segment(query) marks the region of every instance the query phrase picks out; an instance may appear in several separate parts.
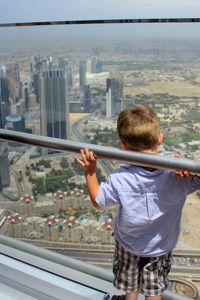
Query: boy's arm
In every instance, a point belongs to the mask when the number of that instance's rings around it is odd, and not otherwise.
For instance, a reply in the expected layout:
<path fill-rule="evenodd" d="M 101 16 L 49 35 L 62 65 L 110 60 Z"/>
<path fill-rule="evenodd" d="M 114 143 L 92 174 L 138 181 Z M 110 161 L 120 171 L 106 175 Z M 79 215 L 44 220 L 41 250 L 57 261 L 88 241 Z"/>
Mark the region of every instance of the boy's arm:
<path fill-rule="evenodd" d="M 88 192 L 90 196 L 90 198 L 94 207 L 100 209 L 99 205 L 96 202 L 96 197 L 98 193 L 99 189 L 99 183 L 97 179 L 96 172 L 92 174 L 87 172 L 85 172 L 85 176 L 88 190 Z"/>
<path fill-rule="evenodd" d="M 92 203 L 95 208 L 100 209 L 99 205 L 96 202 L 96 197 L 98 193 L 99 189 L 99 183 L 96 174 L 96 156 L 93 152 L 86 148 L 80 150 L 81 155 L 81 159 L 77 158 L 76 159 L 77 163 L 82 167 L 85 173 L 85 175 L 88 191 Z"/>

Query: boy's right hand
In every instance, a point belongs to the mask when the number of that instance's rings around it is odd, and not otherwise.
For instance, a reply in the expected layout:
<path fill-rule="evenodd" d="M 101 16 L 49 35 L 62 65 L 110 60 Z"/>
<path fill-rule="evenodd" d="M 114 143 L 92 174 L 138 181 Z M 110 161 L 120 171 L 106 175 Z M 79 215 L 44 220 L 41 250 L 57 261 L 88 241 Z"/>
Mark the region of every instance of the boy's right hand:
<path fill-rule="evenodd" d="M 86 174 L 87 173 L 91 174 L 94 173 L 96 170 L 96 166 L 97 160 L 96 156 L 94 152 L 89 150 L 88 148 L 85 148 L 80 150 L 81 156 L 81 158 L 75 158 L 76 162 L 82 167 Z"/>
<path fill-rule="evenodd" d="M 191 175 L 189 171 L 185 170 L 176 170 L 176 175 L 181 178 L 185 179 L 190 177 L 190 175 Z M 175 157 L 178 158 L 180 158 L 182 156 L 178 153 L 176 153 Z"/>
<path fill-rule="evenodd" d="M 190 177 L 190 175 L 191 175 L 189 171 L 185 170 L 176 170 L 176 175 L 181 178 L 185 179 Z"/>

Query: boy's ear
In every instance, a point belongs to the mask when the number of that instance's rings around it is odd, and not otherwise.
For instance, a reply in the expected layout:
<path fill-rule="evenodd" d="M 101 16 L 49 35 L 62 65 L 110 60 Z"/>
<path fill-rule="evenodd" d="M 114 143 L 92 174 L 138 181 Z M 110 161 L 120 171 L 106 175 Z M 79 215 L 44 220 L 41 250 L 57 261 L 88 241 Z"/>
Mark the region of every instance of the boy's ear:
<path fill-rule="evenodd" d="M 128 150 L 128 145 L 125 141 L 121 140 L 121 144 L 123 149 Z"/>
<path fill-rule="evenodd" d="M 161 133 L 159 134 L 158 145 L 161 145 L 163 141 L 163 134 Z"/>

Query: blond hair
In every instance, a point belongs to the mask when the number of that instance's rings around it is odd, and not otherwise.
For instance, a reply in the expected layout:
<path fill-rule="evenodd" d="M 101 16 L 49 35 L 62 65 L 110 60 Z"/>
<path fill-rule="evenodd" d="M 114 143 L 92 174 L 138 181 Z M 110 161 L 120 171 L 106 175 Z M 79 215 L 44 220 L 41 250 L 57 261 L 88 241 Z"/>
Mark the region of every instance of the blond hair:
<path fill-rule="evenodd" d="M 141 151 L 155 148 L 158 144 L 159 140 L 160 132 L 159 122 L 155 113 L 152 109 L 144 106 L 138 106 L 134 107 L 130 107 L 120 112 L 117 122 L 117 129 L 120 140 L 128 145 L 130 149 L 137 151 Z"/>

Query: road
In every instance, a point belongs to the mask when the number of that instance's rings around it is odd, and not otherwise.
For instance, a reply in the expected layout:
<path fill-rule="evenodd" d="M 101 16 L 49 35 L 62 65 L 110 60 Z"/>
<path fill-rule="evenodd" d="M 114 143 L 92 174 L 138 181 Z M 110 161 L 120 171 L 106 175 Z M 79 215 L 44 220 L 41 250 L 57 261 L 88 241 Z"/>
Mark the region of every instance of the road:
<path fill-rule="evenodd" d="M 25 240 L 38 246 L 43 247 L 48 249 L 76 259 L 100 266 L 107 269 L 112 269 L 112 262 L 114 250 L 114 245 L 106 245 L 84 244 L 55 242 L 39 240 L 35 241 Z M 171 273 L 174 275 L 175 274 L 181 277 L 189 277 L 189 276 L 197 278 L 200 280 L 200 251 L 192 251 L 182 253 L 175 251 L 173 255 L 173 261 Z"/>

